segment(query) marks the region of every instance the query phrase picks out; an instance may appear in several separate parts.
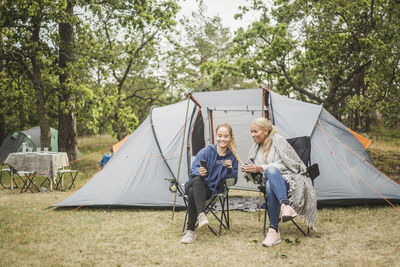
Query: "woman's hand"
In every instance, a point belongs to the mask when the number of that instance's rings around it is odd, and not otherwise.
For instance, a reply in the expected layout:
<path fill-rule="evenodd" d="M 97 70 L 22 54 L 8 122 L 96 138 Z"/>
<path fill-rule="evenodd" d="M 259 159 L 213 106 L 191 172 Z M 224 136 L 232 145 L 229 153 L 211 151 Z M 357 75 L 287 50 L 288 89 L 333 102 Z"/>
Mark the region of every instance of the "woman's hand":
<path fill-rule="evenodd" d="M 232 161 L 230 160 L 225 160 L 225 166 L 228 168 L 232 168 Z"/>
<path fill-rule="evenodd" d="M 263 172 L 263 168 L 261 166 L 254 164 L 242 164 L 241 167 L 241 171 L 243 172 L 250 173 L 254 173 Z"/>
<path fill-rule="evenodd" d="M 207 174 L 207 169 L 203 167 L 200 167 L 199 170 L 200 175 L 202 176 L 206 176 Z"/>

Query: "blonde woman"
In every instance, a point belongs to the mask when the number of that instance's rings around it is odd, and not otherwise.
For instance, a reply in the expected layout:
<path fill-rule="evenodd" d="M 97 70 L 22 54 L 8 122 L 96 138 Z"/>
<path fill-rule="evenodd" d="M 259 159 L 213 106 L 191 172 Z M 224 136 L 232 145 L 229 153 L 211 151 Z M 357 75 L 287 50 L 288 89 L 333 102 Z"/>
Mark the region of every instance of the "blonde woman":
<path fill-rule="evenodd" d="M 208 220 L 205 214 L 205 203 L 213 194 L 221 192 L 223 188 L 223 182 L 228 178 L 233 178 L 237 181 L 238 169 L 238 158 L 235 141 L 232 131 L 231 125 L 224 123 L 217 126 L 216 131 L 216 144 L 210 145 L 199 151 L 195 158 L 192 165 L 191 178 L 185 185 L 185 192 L 188 197 L 188 218 L 187 229 L 180 243 L 187 244 L 192 243 L 196 240 L 195 227 L 196 222 L 198 219 L 198 228 L 208 225 Z"/>
<path fill-rule="evenodd" d="M 250 128 L 251 133 L 254 143 L 249 152 L 249 161 L 253 164 L 242 164 L 241 169 L 250 180 L 253 179 L 253 175 L 257 173 L 262 173 L 265 183 L 270 222 L 268 231 L 265 239 L 262 244 L 267 247 L 279 244 L 281 240 L 278 225 L 280 216 L 283 223 L 296 217 L 298 214 L 303 216 L 308 226 L 315 227 L 316 221 L 316 194 L 310 179 L 304 175 L 306 171 L 306 167 L 290 144 L 278 133 L 278 129 L 272 125 L 270 121 L 265 118 L 258 118 L 253 121 Z"/>

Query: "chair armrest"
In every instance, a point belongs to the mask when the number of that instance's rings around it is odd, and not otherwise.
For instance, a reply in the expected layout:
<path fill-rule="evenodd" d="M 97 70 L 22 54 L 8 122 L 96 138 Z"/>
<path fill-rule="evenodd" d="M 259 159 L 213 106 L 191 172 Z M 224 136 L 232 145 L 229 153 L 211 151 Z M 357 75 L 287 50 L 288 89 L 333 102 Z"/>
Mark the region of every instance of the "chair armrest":
<path fill-rule="evenodd" d="M 307 167 L 307 171 L 306 172 L 308 176 L 313 182 L 314 180 L 314 179 L 318 177 L 320 173 L 319 170 L 318 164 L 314 163 L 316 164 L 310 165 L 312 166 Z"/>
<path fill-rule="evenodd" d="M 234 185 L 235 185 L 235 179 L 233 178 L 227 178 L 225 181 L 225 185 L 228 187 L 230 187 Z"/>

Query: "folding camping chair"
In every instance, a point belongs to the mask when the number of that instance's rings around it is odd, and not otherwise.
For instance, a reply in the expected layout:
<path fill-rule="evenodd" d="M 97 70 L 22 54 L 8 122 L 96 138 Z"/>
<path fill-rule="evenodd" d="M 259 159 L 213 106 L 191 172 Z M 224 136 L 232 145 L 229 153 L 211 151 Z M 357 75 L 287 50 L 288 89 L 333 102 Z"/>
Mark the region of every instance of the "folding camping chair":
<path fill-rule="evenodd" d="M 75 180 L 77 176 L 78 172 L 78 170 L 66 169 L 62 168 L 64 169 L 60 169 L 57 173 L 57 178 L 56 191 L 59 187 L 62 189 L 63 189 L 64 181 L 64 177 L 69 176 L 71 180 L 71 183 L 69 187 L 69 189 L 70 191 L 73 186 L 75 187 Z"/>
<path fill-rule="evenodd" d="M 36 172 L 28 171 L 16 171 L 15 173 L 24 183 L 21 189 L 20 193 L 27 192 L 28 188 L 33 194 L 33 191 L 31 187 L 32 185 L 35 189 L 36 187 L 37 192 L 40 192 L 39 188 L 38 188 L 34 182 L 34 178 L 36 177 Z"/>
<path fill-rule="evenodd" d="M 220 236 L 223 228 L 228 229 L 230 228 L 229 207 L 229 188 L 235 184 L 235 178 L 229 178 L 225 180 L 224 186 L 222 192 L 214 195 L 212 199 L 206 200 L 206 209 L 205 213 L 207 214 L 211 213 L 215 217 L 219 224 L 217 233 L 212 226 L 208 225 L 209 230 L 216 236 Z M 164 179 L 170 182 L 170 186 L 169 188 L 171 192 L 177 192 L 179 196 L 183 198 L 186 208 L 185 218 L 182 229 L 182 233 L 184 233 L 186 228 L 186 223 L 188 218 L 187 203 L 187 196 L 184 191 L 184 184 L 180 184 L 174 179 L 168 179 Z M 218 203 L 220 206 L 220 210 L 214 206 Z M 218 216 L 217 212 L 221 212 L 222 213 Z"/>
<path fill-rule="evenodd" d="M 311 142 L 309 136 L 301 136 L 303 137 L 298 137 L 287 139 L 288 143 L 292 146 L 302 161 L 303 161 L 307 168 L 306 176 L 310 178 L 314 185 L 314 180 L 319 174 L 318 165 L 316 164 L 311 165 L 311 160 L 310 156 L 311 150 Z M 265 203 L 265 207 L 263 227 L 263 233 L 265 236 L 266 230 L 266 216 L 268 212 L 267 199 L 265 188 L 266 187 L 260 184 L 258 187 L 263 194 Z M 294 219 L 290 220 L 304 236 L 309 236 L 311 228 L 307 227 L 307 233 L 296 223 Z"/>
<path fill-rule="evenodd" d="M 4 169 L 0 169 L 0 184 L 4 187 L 2 188 L 6 188 L 7 187 L 3 184 L 2 180 L 4 175 L 5 178 L 6 173 L 8 173 L 10 178 L 10 182 L 12 183 L 13 181 L 15 185 L 15 188 L 19 188 L 18 187 L 15 181 L 14 177 L 12 177 L 11 173 L 11 169 L 9 168 L 2 168 Z M 11 189 L 11 184 L 10 187 Z"/>

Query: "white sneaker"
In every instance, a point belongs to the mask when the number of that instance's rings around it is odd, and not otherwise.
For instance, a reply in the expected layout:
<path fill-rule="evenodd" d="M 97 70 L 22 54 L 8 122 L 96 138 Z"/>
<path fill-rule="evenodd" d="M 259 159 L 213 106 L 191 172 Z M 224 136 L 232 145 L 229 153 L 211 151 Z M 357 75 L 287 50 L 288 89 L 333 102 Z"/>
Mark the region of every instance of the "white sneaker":
<path fill-rule="evenodd" d="M 282 204 L 280 214 L 281 212 L 281 218 L 282 222 L 286 222 L 290 220 L 294 220 L 293 219 L 298 216 L 297 215 L 296 211 L 289 205 Z"/>
<path fill-rule="evenodd" d="M 276 232 L 276 230 L 271 228 L 269 228 L 269 232 L 268 230 L 265 240 L 262 243 L 263 246 L 265 247 L 269 247 L 274 246 L 280 243 L 281 242 L 280 233 Z"/>
<path fill-rule="evenodd" d="M 181 243 L 185 244 L 189 244 L 194 242 L 196 240 L 196 236 L 195 232 L 190 230 L 186 230 L 185 234 L 184 235 L 181 240 Z"/>
<path fill-rule="evenodd" d="M 198 228 L 203 228 L 201 227 L 205 226 L 209 224 L 209 222 L 204 212 L 202 213 L 200 213 L 197 218 L 198 220 Z"/>

